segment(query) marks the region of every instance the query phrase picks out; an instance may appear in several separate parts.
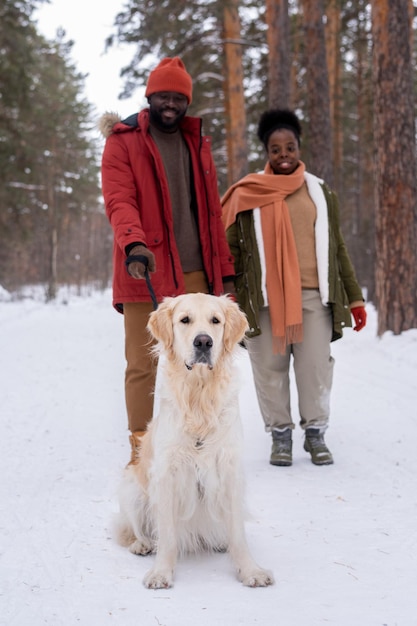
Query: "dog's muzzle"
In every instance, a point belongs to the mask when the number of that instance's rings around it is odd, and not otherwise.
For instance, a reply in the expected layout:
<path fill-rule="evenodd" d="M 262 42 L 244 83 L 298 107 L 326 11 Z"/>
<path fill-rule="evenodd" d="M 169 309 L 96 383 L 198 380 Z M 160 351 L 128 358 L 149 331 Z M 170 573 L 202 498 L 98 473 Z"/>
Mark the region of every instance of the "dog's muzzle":
<path fill-rule="evenodd" d="M 213 346 L 213 339 L 208 334 L 200 333 L 194 338 L 193 345 L 194 350 L 192 362 L 187 364 L 186 365 L 187 369 L 191 370 L 194 364 L 206 364 L 212 370 L 211 354 L 211 350 Z"/>

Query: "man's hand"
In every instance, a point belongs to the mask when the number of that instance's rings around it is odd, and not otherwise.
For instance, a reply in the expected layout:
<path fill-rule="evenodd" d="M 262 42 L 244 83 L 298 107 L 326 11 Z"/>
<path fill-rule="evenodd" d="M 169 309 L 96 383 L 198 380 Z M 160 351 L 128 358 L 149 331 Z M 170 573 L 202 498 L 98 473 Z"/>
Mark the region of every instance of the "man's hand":
<path fill-rule="evenodd" d="M 224 281 L 223 284 L 223 290 L 224 294 L 228 296 L 235 302 L 237 302 L 237 297 L 234 283 L 233 279 L 228 281 Z"/>
<path fill-rule="evenodd" d="M 146 246 L 139 244 L 131 250 L 125 262 L 129 274 L 136 279 L 145 279 L 146 263 L 134 257 L 144 257 L 147 261 L 147 266 L 150 272 L 155 272 L 156 269 L 155 256 Z"/>

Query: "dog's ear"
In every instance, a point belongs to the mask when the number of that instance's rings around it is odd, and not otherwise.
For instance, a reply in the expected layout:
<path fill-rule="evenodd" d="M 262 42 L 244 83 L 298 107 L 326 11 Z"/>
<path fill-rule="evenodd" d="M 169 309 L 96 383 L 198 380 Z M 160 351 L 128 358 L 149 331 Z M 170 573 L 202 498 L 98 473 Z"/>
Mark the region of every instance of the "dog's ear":
<path fill-rule="evenodd" d="M 225 323 L 224 340 L 226 350 L 231 352 L 237 343 L 238 343 L 243 339 L 245 334 L 249 327 L 246 316 L 240 309 L 238 305 L 225 295 L 225 311 L 226 319 Z"/>
<path fill-rule="evenodd" d="M 153 311 L 150 315 L 147 327 L 152 336 L 167 349 L 171 347 L 173 343 L 173 329 L 172 325 L 173 303 L 174 298 L 168 298 L 167 296 L 159 306 L 157 310 Z"/>

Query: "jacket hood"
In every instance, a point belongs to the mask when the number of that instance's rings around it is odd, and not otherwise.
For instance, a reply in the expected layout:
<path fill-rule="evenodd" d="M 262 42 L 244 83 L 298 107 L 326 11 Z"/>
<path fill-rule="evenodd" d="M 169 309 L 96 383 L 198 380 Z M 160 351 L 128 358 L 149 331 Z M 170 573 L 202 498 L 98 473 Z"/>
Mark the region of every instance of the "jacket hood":
<path fill-rule="evenodd" d="M 113 127 L 121 121 L 121 117 L 117 113 L 113 112 L 107 112 L 103 114 L 98 123 L 98 129 L 106 140 L 113 132 Z"/>
<path fill-rule="evenodd" d="M 149 108 L 144 108 L 139 113 L 135 113 L 122 120 L 119 114 L 112 112 L 107 112 L 103 114 L 98 123 L 98 129 L 106 140 L 112 133 L 122 133 L 138 129 L 146 131 L 149 124 Z M 200 117 L 186 116 L 181 120 L 180 127 L 184 132 L 188 133 L 201 135 L 202 129 L 202 121 Z"/>

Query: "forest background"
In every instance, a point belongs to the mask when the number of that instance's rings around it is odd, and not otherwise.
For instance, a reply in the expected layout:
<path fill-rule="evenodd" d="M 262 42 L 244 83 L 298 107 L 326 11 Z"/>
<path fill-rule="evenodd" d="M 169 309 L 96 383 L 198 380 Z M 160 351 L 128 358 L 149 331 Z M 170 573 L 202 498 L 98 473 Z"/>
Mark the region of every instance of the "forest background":
<path fill-rule="evenodd" d="M 325 179 L 338 193 L 342 229 L 360 281 L 378 312 L 378 335 L 390 329 L 395 334 L 417 326 L 417 178 L 415 124 L 416 58 L 416 6 L 412 0 L 163 0 L 126 0 L 120 13 L 114 16 L 114 33 L 103 45 L 129 44 L 132 50 L 131 64 L 119 69 L 124 80 L 123 99 L 143 84 L 160 57 L 180 55 L 193 78 L 193 101 L 188 113 L 203 117 L 203 132 L 212 136 L 220 193 L 244 174 L 263 169 L 265 156 L 255 133 L 260 114 L 269 107 L 294 108 L 303 122 L 302 157 L 309 171 Z M 62 30 L 52 42 L 39 33 L 33 13 L 44 0 L 0 0 L 0 285 L 16 298 L 28 284 L 44 285 L 46 300 L 54 299 L 60 285 L 105 289 L 112 278 L 112 236 L 101 198 L 99 170 L 103 143 L 97 136 L 97 114 L 82 94 L 84 78 L 70 57 L 73 44 Z"/>

